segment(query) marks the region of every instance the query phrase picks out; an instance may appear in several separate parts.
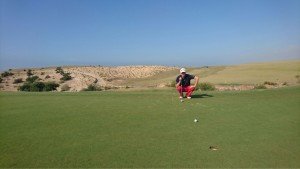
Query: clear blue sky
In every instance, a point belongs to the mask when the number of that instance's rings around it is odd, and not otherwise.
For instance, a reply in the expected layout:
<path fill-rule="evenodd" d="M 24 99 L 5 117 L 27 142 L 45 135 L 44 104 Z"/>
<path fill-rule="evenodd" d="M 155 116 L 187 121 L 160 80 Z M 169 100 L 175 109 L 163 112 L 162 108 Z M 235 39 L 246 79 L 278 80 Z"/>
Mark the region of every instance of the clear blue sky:
<path fill-rule="evenodd" d="M 251 62 L 300 58 L 300 0 L 0 0 L 1 4 L 0 41 L 0 69 L 23 67 L 39 67 L 57 65 L 149 65 L 153 64 L 160 65 L 194 66 L 232 64 Z"/>

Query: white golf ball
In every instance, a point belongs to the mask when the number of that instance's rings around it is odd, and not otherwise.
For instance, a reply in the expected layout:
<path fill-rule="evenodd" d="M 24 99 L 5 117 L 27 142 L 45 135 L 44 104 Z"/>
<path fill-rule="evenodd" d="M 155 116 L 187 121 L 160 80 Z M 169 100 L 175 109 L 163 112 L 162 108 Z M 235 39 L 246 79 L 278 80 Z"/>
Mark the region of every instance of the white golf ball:
<path fill-rule="evenodd" d="M 195 124 L 197 122 L 199 121 L 196 119 L 194 119 Z"/>

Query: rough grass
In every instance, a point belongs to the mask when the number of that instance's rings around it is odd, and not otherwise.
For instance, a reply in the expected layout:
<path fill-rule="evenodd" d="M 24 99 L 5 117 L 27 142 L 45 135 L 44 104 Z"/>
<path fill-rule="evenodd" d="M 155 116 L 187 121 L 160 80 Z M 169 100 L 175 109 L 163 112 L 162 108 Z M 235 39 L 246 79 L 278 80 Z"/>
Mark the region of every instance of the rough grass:
<path fill-rule="evenodd" d="M 63 93 L 0 93 L 0 167 L 45 168 L 53 168 L 70 167 L 74 168 L 101 167 L 127 167 L 144 168 L 159 167 L 163 168 L 170 167 L 182 168 L 193 167 L 254 168 L 300 168 L 300 117 L 299 113 L 300 105 L 300 87 L 290 87 L 270 90 L 258 90 L 238 92 L 217 92 L 195 93 L 194 98 L 183 103 L 179 102 L 177 93 L 173 90 L 116 92 L 112 91 L 98 92 Z M 216 146 L 220 149 L 216 151 L 210 150 L 209 146 Z M 197 123 L 192 122 L 196 117 L 200 121 Z"/>
<path fill-rule="evenodd" d="M 208 81 L 212 83 L 219 84 L 229 84 L 233 83 L 244 84 L 258 84 L 267 81 L 278 83 L 288 82 L 290 84 L 296 84 L 297 80 L 294 76 L 300 73 L 300 63 L 299 59 L 294 61 L 285 61 L 275 62 L 259 63 L 245 64 L 234 66 L 227 66 L 224 70 L 220 71 L 215 74 L 203 78 L 202 81 Z"/>
<path fill-rule="evenodd" d="M 254 85 L 263 83 L 266 81 L 274 82 L 275 83 L 280 84 L 285 82 L 291 85 L 299 84 L 299 80 L 296 76 L 300 74 L 300 60 L 293 60 L 291 61 L 283 61 L 260 63 L 244 64 L 232 66 L 219 66 L 196 68 L 187 68 L 188 73 L 196 75 L 200 77 L 200 82 L 210 82 L 214 84 L 226 85 L 237 84 L 247 84 Z M 155 76 L 150 77 L 141 79 L 125 79 L 122 84 L 145 87 L 148 86 L 154 86 L 158 84 L 166 83 L 170 83 L 170 81 L 174 81 L 176 77 L 179 73 L 179 69 L 161 73 Z"/>

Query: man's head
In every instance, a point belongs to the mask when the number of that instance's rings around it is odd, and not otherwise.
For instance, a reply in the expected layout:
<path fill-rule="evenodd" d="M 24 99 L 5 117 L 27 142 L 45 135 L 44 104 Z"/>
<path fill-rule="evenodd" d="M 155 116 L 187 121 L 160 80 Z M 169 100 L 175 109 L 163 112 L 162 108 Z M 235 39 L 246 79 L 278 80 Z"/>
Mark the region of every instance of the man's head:
<path fill-rule="evenodd" d="M 185 68 L 181 68 L 180 70 L 180 74 L 184 76 L 186 73 L 186 69 Z"/>

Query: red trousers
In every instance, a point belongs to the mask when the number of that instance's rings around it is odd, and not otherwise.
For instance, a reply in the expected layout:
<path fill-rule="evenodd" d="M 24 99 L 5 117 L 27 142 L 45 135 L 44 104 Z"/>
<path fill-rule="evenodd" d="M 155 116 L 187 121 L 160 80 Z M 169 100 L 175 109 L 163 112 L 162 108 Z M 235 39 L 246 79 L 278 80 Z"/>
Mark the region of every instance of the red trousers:
<path fill-rule="evenodd" d="M 178 86 L 177 89 L 178 93 L 179 91 L 180 96 L 184 97 L 183 96 L 182 93 L 185 92 L 186 92 L 186 97 L 191 97 L 192 92 L 195 90 L 195 87 L 191 86 L 185 86 L 181 87 L 183 86 Z"/>

